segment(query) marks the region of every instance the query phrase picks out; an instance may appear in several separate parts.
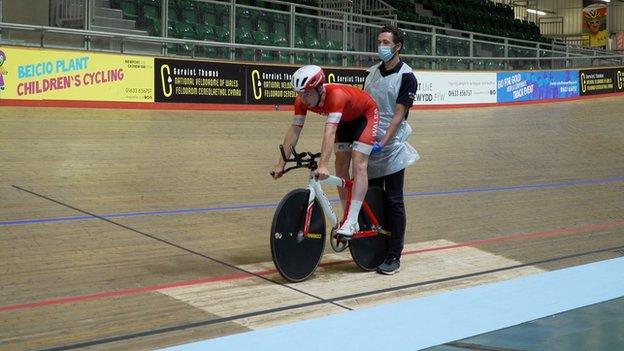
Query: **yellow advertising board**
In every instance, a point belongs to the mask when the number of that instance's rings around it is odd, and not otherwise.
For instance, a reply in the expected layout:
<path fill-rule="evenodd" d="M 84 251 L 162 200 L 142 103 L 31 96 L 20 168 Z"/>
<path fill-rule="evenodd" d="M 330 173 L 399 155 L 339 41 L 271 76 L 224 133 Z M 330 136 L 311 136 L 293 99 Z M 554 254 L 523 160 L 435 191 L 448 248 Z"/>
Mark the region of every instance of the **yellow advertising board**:
<path fill-rule="evenodd" d="M 0 60 L 0 99 L 35 100 L 111 101 L 118 102 L 154 102 L 154 80 L 153 76 L 154 59 L 149 57 L 96 53 L 81 51 L 67 51 L 44 49 L 6 47 L 0 47 L 0 56 L 5 58 Z"/>

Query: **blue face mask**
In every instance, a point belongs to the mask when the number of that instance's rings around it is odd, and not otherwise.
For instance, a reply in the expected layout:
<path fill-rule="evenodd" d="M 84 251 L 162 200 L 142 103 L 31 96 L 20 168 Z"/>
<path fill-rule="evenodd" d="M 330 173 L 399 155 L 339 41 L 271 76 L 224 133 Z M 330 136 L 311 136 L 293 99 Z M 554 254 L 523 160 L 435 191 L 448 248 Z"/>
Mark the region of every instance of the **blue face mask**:
<path fill-rule="evenodd" d="M 380 45 L 378 48 L 378 55 L 381 60 L 385 62 L 389 61 L 394 57 L 394 53 L 392 51 L 391 46 L 384 46 Z"/>

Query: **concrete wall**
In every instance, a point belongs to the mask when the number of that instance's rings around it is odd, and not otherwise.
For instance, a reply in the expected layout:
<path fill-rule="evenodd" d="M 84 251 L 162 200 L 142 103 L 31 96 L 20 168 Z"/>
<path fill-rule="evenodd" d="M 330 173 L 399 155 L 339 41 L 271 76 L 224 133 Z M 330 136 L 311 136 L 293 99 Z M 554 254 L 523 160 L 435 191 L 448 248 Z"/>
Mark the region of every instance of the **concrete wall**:
<path fill-rule="evenodd" d="M 49 15 L 50 11 L 49 6 L 49 1 L 41 0 L 2 0 L 2 9 L 3 21 L 7 22 L 36 25 L 49 25 Z"/>

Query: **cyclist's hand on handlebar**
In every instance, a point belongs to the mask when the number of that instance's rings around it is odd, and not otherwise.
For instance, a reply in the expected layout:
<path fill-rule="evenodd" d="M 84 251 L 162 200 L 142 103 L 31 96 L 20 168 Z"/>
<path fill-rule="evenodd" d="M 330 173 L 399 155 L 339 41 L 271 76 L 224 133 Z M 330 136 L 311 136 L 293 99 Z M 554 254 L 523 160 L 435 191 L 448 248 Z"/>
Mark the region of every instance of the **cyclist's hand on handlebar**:
<path fill-rule="evenodd" d="M 316 171 L 316 178 L 319 180 L 323 180 L 328 178 L 330 174 L 328 168 L 323 166 L 319 166 Z"/>
<path fill-rule="evenodd" d="M 277 179 L 281 177 L 282 177 L 284 170 L 284 165 L 277 165 L 271 173 L 270 171 L 270 175 L 274 178 L 272 179 Z"/>

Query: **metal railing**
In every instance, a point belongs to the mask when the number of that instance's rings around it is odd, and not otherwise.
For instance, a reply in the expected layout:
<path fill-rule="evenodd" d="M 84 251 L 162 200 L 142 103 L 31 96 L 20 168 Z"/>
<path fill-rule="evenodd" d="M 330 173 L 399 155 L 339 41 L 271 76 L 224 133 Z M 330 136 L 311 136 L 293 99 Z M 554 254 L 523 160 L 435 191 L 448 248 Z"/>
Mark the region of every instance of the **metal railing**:
<path fill-rule="evenodd" d="M 379 17 L 395 19 L 397 18 L 396 9 L 392 6 L 381 0 L 359 0 L 361 8 L 362 8 L 360 12 Z"/>
<path fill-rule="evenodd" d="M 85 0 L 50 0 L 51 22 L 57 26 L 61 27 L 78 28 L 82 28 L 85 20 L 84 12 L 85 6 Z"/>

